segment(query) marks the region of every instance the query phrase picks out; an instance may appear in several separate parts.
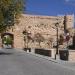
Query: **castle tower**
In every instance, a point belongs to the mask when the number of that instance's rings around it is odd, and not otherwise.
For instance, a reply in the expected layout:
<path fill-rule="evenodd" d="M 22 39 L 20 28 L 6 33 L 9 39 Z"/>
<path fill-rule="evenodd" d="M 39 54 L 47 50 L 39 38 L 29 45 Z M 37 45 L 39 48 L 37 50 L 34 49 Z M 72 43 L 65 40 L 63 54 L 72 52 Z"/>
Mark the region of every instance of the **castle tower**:
<path fill-rule="evenodd" d="M 65 30 L 71 28 L 75 27 L 74 26 L 74 15 L 68 15 L 64 16 L 64 28 Z"/>

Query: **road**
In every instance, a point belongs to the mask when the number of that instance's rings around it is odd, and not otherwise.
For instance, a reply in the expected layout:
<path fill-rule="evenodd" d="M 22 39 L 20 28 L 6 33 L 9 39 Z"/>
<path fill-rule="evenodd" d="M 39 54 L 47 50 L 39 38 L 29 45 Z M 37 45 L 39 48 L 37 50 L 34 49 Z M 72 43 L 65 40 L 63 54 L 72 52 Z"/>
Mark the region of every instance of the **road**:
<path fill-rule="evenodd" d="M 56 63 L 43 59 L 27 53 L 23 52 L 17 51 L 14 49 L 10 49 L 8 50 L 4 49 L 2 53 L 0 50 L 0 75 L 75 75 L 75 71 L 65 67 Z"/>

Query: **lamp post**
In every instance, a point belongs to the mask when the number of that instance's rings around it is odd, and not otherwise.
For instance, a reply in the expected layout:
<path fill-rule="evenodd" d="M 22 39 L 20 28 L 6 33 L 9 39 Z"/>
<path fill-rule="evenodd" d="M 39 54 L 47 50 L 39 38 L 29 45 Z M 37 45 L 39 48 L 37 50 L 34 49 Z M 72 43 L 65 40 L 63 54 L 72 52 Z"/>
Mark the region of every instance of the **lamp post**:
<path fill-rule="evenodd" d="M 56 60 L 56 55 L 58 55 L 58 49 L 59 45 L 58 40 L 58 27 L 59 23 L 57 23 L 59 22 L 55 23 L 56 29 L 56 34 L 57 38 L 56 39 L 57 43 L 56 50 L 55 58 Z"/>

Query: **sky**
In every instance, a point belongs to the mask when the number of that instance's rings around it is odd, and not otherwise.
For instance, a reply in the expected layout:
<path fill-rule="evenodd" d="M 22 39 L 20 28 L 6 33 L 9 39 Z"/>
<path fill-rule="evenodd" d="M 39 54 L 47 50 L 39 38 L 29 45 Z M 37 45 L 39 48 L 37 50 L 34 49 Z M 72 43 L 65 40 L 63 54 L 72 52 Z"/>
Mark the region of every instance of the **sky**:
<path fill-rule="evenodd" d="M 47 15 L 51 16 L 52 14 L 52 16 L 61 15 L 74 14 L 75 12 L 75 0 L 26 0 L 26 8 L 25 13 L 30 14 L 43 15 Z"/>

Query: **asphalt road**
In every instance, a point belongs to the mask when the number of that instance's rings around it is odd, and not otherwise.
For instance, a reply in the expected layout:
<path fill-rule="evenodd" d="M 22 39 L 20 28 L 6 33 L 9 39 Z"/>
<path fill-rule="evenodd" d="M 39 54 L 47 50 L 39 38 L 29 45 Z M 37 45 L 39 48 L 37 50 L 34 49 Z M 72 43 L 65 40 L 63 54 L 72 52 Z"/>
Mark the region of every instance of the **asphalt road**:
<path fill-rule="evenodd" d="M 65 67 L 56 63 L 43 59 L 27 53 L 23 52 L 16 51 L 15 49 L 10 50 L 12 49 L 6 50 L 7 49 L 3 50 L 3 52 L 0 51 L 0 75 L 75 75 L 75 71 Z"/>

